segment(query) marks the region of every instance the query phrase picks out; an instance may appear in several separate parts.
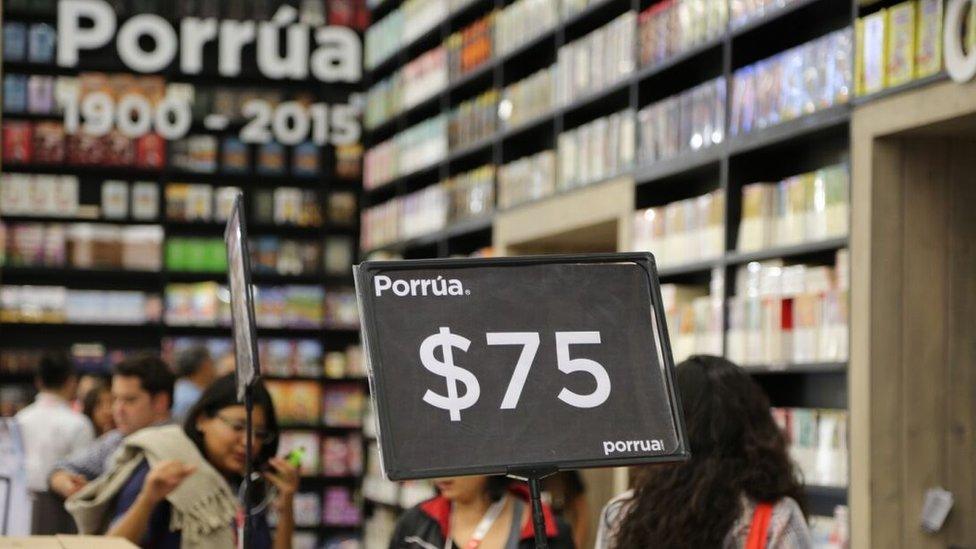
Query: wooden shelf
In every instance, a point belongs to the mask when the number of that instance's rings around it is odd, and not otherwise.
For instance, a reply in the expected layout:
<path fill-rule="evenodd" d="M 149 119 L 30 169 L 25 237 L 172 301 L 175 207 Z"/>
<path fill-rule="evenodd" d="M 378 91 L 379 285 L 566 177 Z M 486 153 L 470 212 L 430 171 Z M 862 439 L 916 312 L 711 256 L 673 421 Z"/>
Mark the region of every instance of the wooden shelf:
<path fill-rule="evenodd" d="M 439 231 L 411 239 L 374 248 L 364 252 L 363 256 L 383 252 L 391 253 L 402 252 L 407 249 L 429 246 L 448 239 L 489 229 L 493 226 L 493 220 L 491 216 L 484 217 L 467 220 L 457 223 Z"/>
<path fill-rule="evenodd" d="M 146 225 L 162 225 L 163 223 L 161 219 L 141 220 L 136 220 L 128 218 L 122 219 L 109 219 L 97 217 L 88 218 L 86 217 L 59 217 L 51 215 L 33 215 L 11 214 L 1 214 L 0 218 L 6 224 L 27 223 L 71 224 L 99 224 L 128 226 L 137 225 L 141 226 Z"/>
<path fill-rule="evenodd" d="M 823 110 L 746 134 L 732 137 L 729 141 L 730 155 L 737 155 L 775 145 L 781 145 L 815 133 L 837 127 L 849 122 L 852 108 L 848 105 L 838 105 Z"/>
<path fill-rule="evenodd" d="M 676 176 L 710 166 L 717 166 L 727 151 L 724 143 L 710 146 L 701 150 L 688 152 L 673 158 L 661 160 L 648 165 L 637 168 L 634 177 L 637 184 L 645 184 L 658 180 Z"/>
<path fill-rule="evenodd" d="M 143 286 L 149 284 L 159 285 L 161 279 L 161 273 L 157 271 L 133 270 L 101 268 L 89 269 L 54 266 L 50 267 L 40 266 L 21 267 L 17 266 L 1 266 L 0 271 L 0 280 L 9 284 L 48 284 L 53 281 L 71 286 L 94 282 L 109 282 L 126 286 Z"/>
<path fill-rule="evenodd" d="M 780 375 L 803 374 L 842 374 L 847 372 L 847 362 L 826 362 L 821 363 L 780 364 L 774 365 L 742 365 L 743 369 L 754 375 Z"/>
<path fill-rule="evenodd" d="M 700 261 L 679 265 L 662 267 L 658 269 L 658 276 L 663 279 L 668 278 L 672 278 L 697 273 L 706 273 L 712 270 L 713 268 L 722 266 L 725 260 L 721 257 L 713 259 Z"/>
<path fill-rule="evenodd" d="M 852 101 L 856 107 L 870 102 L 887 98 L 902 93 L 916 90 L 932 84 L 948 80 L 948 74 L 944 72 L 938 72 L 940 73 L 912 81 L 902 85 L 888 88 L 872 94 L 857 97 Z"/>
<path fill-rule="evenodd" d="M 837 250 L 848 246 L 848 238 L 844 237 L 815 242 L 751 252 L 731 252 L 726 257 L 726 262 L 731 265 L 743 264 L 755 261 L 762 261 L 774 259 L 811 255 Z"/>

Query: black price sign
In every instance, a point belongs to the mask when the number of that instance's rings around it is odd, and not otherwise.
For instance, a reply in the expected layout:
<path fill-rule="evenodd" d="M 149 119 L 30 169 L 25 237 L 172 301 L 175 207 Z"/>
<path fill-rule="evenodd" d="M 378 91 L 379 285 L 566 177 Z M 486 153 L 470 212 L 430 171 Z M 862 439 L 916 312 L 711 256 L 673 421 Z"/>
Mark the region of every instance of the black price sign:
<path fill-rule="evenodd" d="M 399 480 L 470 474 L 500 474 L 531 470 L 569 469 L 680 460 L 688 456 L 656 271 L 651 254 L 604 254 L 583 256 L 548 256 L 517 258 L 365 262 L 356 268 L 356 281 L 384 470 L 389 479 Z"/>

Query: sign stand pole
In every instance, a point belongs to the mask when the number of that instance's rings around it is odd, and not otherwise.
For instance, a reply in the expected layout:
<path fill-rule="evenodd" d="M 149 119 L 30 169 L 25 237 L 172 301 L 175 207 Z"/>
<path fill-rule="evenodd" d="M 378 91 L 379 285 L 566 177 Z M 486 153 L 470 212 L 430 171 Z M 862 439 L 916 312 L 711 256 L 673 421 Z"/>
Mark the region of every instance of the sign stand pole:
<path fill-rule="evenodd" d="M 527 480 L 529 487 L 532 511 L 533 526 L 535 539 L 536 549 L 548 549 L 548 543 L 547 539 L 543 509 L 541 499 L 541 478 L 538 476 L 530 476 Z"/>
<path fill-rule="evenodd" d="M 548 542 L 546 532 L 545 520 L 541 498 L 541 480 L 558 472 L 553 468 L 544 468 L 542 469 L 532 469 L 510 472 L 508 476 L 528 483 L 532 515 L 535 544 L 535 549 L 548 549 Z"/>
<path fill-rule="evenodd" d="M 253 400 L 253 387 L 250 383 L 245 387 L 244 403 L 246 415 L 245 416 L 245 472 L 243 509 L 244 517 L 241 548 L 250 549 L 252 540 L 252 528 L 253 524 L 251 514 L 251 495 L 253 463 L 252 456 L 252 422 Z"/>

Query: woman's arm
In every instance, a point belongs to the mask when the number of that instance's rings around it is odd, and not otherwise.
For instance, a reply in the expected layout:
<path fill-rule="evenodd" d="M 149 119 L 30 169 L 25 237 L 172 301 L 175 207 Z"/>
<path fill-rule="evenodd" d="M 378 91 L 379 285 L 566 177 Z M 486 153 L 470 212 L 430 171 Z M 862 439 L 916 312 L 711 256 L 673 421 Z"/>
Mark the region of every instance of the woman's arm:
<path fill-rule="evenodd" d="M 191 474 L 197 469 L 192 466 L 188 466 L 176 461 L 165 461 L 158 464 L 150 470 L 137 496 L 129 508 L 123 512 L 122 516 L 114 522 L 106 535 L 122 537 L 136 544 L 141 543 L 148 529 L 151 516 L 156 507 L 170 493 L 174 490 Z"/>
<path fill-rule="evenodd" d="M 286 461 L 280 458 L 272 458 L 269 462 L 275 473 L 265 473 L 265 478 L 277 488 L 279 493 L 276 501 L 277 523 L 273 545 L 274 549 L 290 549 L 295 526 L 294 515 L 294 496 L 299 484 L 298 470 Z"/>

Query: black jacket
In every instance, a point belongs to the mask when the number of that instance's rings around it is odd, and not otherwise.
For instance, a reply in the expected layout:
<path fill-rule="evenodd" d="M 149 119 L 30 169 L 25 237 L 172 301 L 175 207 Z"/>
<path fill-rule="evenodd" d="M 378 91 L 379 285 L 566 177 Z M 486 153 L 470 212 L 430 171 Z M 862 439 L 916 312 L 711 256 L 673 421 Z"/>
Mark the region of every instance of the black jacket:
<path fill-rule="evenodd" d="M 398 520 L 394 535 L 389 544 L 389 549 L 443 549 L 446 541 L 445 536 L 449 523 L 451 504 L 446 498 L 438 496 L 422 503 L 404 513 Z M 575 549 L 570 529 L 565 523 L 554 515 L 548 506 L 544 506 L 546 529 L 550 549 Z M 535 549 L 534 529 L 530 519 L 522 528 L 519 549 Z M 513 495 L 524 500 L 526 496 L 518 491 L 513 491 Z"/>

